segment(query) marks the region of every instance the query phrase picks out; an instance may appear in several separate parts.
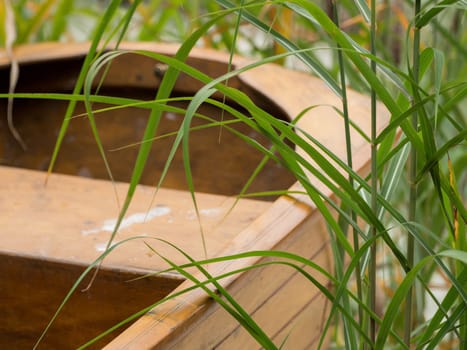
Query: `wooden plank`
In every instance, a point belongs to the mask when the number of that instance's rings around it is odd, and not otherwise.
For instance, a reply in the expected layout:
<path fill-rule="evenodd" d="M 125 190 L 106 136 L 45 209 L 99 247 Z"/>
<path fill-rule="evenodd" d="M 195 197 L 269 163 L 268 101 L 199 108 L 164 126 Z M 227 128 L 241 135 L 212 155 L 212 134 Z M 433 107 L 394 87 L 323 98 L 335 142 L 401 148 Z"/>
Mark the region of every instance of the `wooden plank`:
<path fill-rule="evenodd" d="M 313 305 L 313 313 L 315 317 L 309 322 L 308 326 L 311 330 L 315 328 L 319 330 L 326 316 L 322 301 L 317 299 L 322 293 L 311 282 L 289 266 L 286 270 L 289 278 L 284 281 L 276 279 L 277 269 L 271 269 L 269 274 L 263 273 L 253 279 L 263 278 L 268 281 L 268 288 L 275 287 L 276 289 L 269 295 L 262 291 L 261 285 L 257 286 L 256 290 L 252 290 L 248 293 L 242 291 L 238 301 L 247 307 L 247 311 L 278 347 L 285 342 L 289 343 L 287 349 L 300 349 L 304 347 L 291 347 L 291 344 L 307 343 L 311 341 L 310 333 L 292 332 L 305 309 L 309 305 Z M 234 330 L 226 335 L 220 342 L 215 345 L 215 349 L 231 349 L 235 347 L 243 349 L 252 349 L 259 346 L 256 341 L 242 326 L 237 326 Z M 319 264 L 326 265 L 327 254 L 325 253 L 320 256 L 313 257 L 313 261 Z M 265 294 L 264 300 L 252 305 L 248 302 L 249 297 L 255 299 L 256 294 Z M 239 281 L 240 288 L 245 288 L 255 282 L 250 278 L 248 284 L 243 284 Z M 317 276 L 317 272 L 307 270 L 312 275 Z M 323 284 L 323 278 L 317 279 Z M 329 287 L 324 280 L 324 287 Z M 289 330 L 289 334 L 283 330 Z M 303 337 L 308 341 L 302 341 Z"/>
<path fill-rule="evenodd" d="M 226 129 L 222 133 L 217 126 L 191 132 L 189 141 L 191 169 L 196 191 L 228 195 L 238 194 L 265 155 Z M 47 168 L 68 103 L 64 101 L 17 99 L 14 105 L 14 117 L 15 127 L 28 147 L 27 153 L 23 150 L 8 129 L 6 120 L 0 119 L 0 164 L 43 170 Z M 96 124 L 114 179 L 128 183 L 131 177 L 131 169 L 138 152 L 137 142 L 142 139 L 149 114 L 147 109 L 126 107 L 103 112 L 99 110 L 110 106 L 100 103 L 94 103 Z M 83 58 L 78 55 L 73 44 L 67 56 L 59 50 L 53 57 L 53 48 L 44 56 L 51 61 L 29 62 L 27 52 L 18 52 L 22 72 L 16 88 L 18 92 L 61 92 L 71 90 L 79 71 Z M 98 150 L 87 118 L 73 118 L 62 143 L 54 171 L 61 173 L 108 179 L 108 175 Z M 121 56 L 112 63 L 101 91 L 104 95 L 108 94 L 148 100 L 153 99 L 160 80 L 153 73 L 156 61 L 148 57 L 129 54 Z M 174 136 L 166 137 L 178 131 L 184 118 L 183 113 L 163 113 L 149 159 L 140 180 L 142 184 L 152 185 L 160 178 L 162 170 L 174 141 Z M 249 188 L 249 192 L 256 192 L 287 189 L 296 181 L 286 169 L 270 160 Z M 185 171 L 181 148 L 175 154 L 163 185 L 165 187 L 187 190 Z M 190 58 L 190 63 L 213 77 L 226 72 L 227 66 L 225 62 L 216 61 L 208 50 L 203 60 L 200 55 Z M 187 93 L 189 97 L 200 88 L 202 84 L 182 74 L 176 86 L 176 94 Z M 266 147 L 270 147 L 272 143 L 259 133 L 242 123 L 234 123 L 231 127 Z M 226 121 L 232 118 L 230 114 L 206 103 L 197 110 L 200 114 Z M 0 72 L 0 88 L 7 89 L 1 82 L 8 83 L 8 70 L 3 68 Z M 73 114 L 85 116 L 86 112 L 83 104 L 78 103 Z M 202 118 L 194 118 L 190 125 L 195 128 L 207 124 Z M 177 101 L 169 104 L 183 109 L 187 107 L 188 102 Z M 0 107 L 6 108 L 6 100 L 1 100 Z M 153 45 L 139 45 L 147 49 Z M 29 50 L 34 52 L 35 44 Z"/>
<path fill-rule="evenodd" d="M 90 278 L 85 279 L 67 303 L 55 321 L 41 345 L 40 349 L 67 349 L 76 348 L 138 311 L 154 303 L 167 295 L 182 282 L 182 279 L 169 276 L 159 276 L 129 281 L 142 275 L 126 270 L 114 270 L 103 268 L 91 289 L 84 293 L 80 290 L 85 288 Z M 32 349 L 39 337 L 76 280 L 86 267 L 84 266 L 5 254 L 3 251 L 0 255 L 0 274 L 2 278 L 0 293 L 0 308 L 3 312 L 3 316 L 0 320 L 0 349 Z M 127 327 L 122 327 L 94 345 L 91 349 L 99 349 Z"/>
<path fill-rule="evenodd" d="M 305 134 L 309 134 L 323 145 L 331 150 L 337 157 L 346 162 L 345 127 L 343 117 L 335 110 L 342 110 L 342 100 L 332 92 L 323 81 L 303 72 L 288 70 L 271 64 L 260 66 L 241 75 L 240 80 L 255 90 L 264 92 L 265 97 L 273 101 L 285 111 L 290 119 L 294 119 L 307 108 L 311 108 L 298 121 L 295 130 L 306 139 Z M 370 102 L 369 97 L 348 89 L 348 105 L 349 117 L 366 135 L 370 135 Z M 353 159 L 354 170 L 363 174 L 370 158 L 370 143 L 353 128 L 351 128 L 351 148 Z M 377 132 L 382 131 L 387 124 L 390 117 L 389 113 L 382 103 L 377 103 Z M 315 177 L 310 175 L 310 182 L 325 193 L 329 193 L 328 189 Z M 301 149 L 297 147 L 297 152 L 312 164 L 317 164 Z M 307 196 L 293 195 L 302 201 L 311 204 Z M 296 184 L 292 187 L 296 190 L 303 189 L 300 185 Z M 240 66 L 248 63 L 246 62 L 239 62 Z M 314 150 L 318 150 L 318 146 L 314 146 Z M 336 165 L 337 170 L 341 168 Z"/>
<path fill-rule="evenodd" d="M 284 345 L 283 349 L 287 350 L 304 349 L 308 350 L 317 349 L 323 332 L 323 327 L 328 318 L 328 316 L 331 306 L 331 302 L 322 294 L 317 294 L 314 298 L 304 305 L 301 311 L 294 320 L 294 322 L 286 325 L 280 332 L 273 337 L 276 339 L 285 339 L 287 336 L 287 340 Z M 326 344 L 329 344 L 332 330 L 329 330 L 323 341 L 323 348 L 326 348 Z"/>
<path fill-rule="evenodd" d="M 314 340 L 309 336 L 321 328 L 322 322 L 326 317 L 327 308 L 323 296 L 318 288 L 296 271 L 290 268 L 284 268 L 287 272 L 286 279 L 281 279 L 282 275 L 274 272 L 275 268 L 263 274 L 259 278 L 269 282 L 272 287 L 254 286 L 257 282 L 255 277 L 249 279 L 247 284 L 242 283 L 243 276 L 236 281 L 230 287 L 240 295 L 235 297 L 249 305 L 248 298 L 262 298 L 261 302 L 257 301 L 251 313 L 254 319 L 279 347 L 288 336 L 284 349 L 314 349 L 309 346 Z M 329 272 L 332 271 L 333 267 L 326 225 L 318 211 L 314 210 L 301 224 L 272 249 L 290 252 L 306 258 Z M 256 341 L 241 327 L 237 325 L 234 331 L 224 338 L 222 342 L 216 345 L 216 349 L 228 349 L 235 345 L 239 348 L 253 349 L 258 347 Z M 298 264 L 327 288 L 333 288 L 327 279 L 319 273 L 312 269 Z M 271 288 L 276 288 L 272 294 L 267 292 Z M 303 324 L 304 318 L 307 322 L 305 330 Z"/>
<path fill-rule="evenodd" d="M 308 107 L 318 105 L 322 107 L 309 110 L 301 119 L 299 127 L 317 138 L 344 160 L 346 153 L 342 135 L 343 124 L 342 119 L 332 107 L 341 108 L 341 101 L 319 80 L 303 73 L 286 71 L 276 66 L 267 65 L 242 74 L 240 79 L 254 90 L 260 91 L 281 108 L 292 118 Z M 172 323 L 170 330 L 164 327 L 164 316 L 168 311 L 164 309 L 160 314 L 157 308 L 150 314 L 144 317 L 136 324 L 109 345 L 107 349 L 139 349 L 155 347 L 165 349 L 177 344 L 176 349 L 204 347 L 205 343 L 195 343 L 202 341 L 209 341 L 206 334 L 201 338 L 199 331 L 213 333 L 221 330 L 212 331 L 209 327 L 204 327 L 211 308 L 215 308 L 202 293 L 196 291 L 174 301 L 174 305 L 191 304 L 191 312 L 180 317 L 176 314 L 170 313 L 170 317 L 175 317 L 179 321 Z M 278 199 L 268 211 L 237 236 L 222 254 L 228 254 L 246 250 L 263 249 L 272 249 L 278 245 L 280 241 L 293 234 L 294 230 L 307 220 L 313 210 L 313 205 L 306 196 L 293 196 L 301 202 L 288 202 L 283 198 Z M 367 133 L 370 126 L 368 117 L 370 108 L 368 97 L 350 92 L 350 109 L 352 120 Z M 352 152 L 354 156 L 354 166 L 356 170 L 363 170 L 368 163 L 369 145 L 365 139 L 352 132 Z M 241 262 L 236 261 L 229 266 L 213 267 L 210 271 L 215 275 L 228 270 L 251 265 L 261 259 L 247 259 Z M 326 195 L 331 196 L 330 190 L 325 187 L 314 177 L 309 180 Z M 388 121 L 388 114 L 381 108 L 379 128 Z M 249 298 L 255 293 L 261 293 L 262 288 L 252 288 Z M 219 319 L 215 324 L 225 325 L 225 319 Z M 222 282 L 226 286 L 230 286 L 232 278 Z M 183 344 L 178 341 L 185 336 L 193 342 L 183 340 Z M 180 286 L 178 290 L 191 285 L 186 282 Z M 303 237 L 302 246 L 310 238 Z M 292 188 L 300 190 L 301 186 L 296 184 Z M 233 284 L 240 284 L 241 276 Z M 196 333 L 198 337 L 190 337 Z M 247 286 L 243 285 L 243 292 Z M 244 61 L 240 65 L 248 63 Z"/>
<path fill-rule="evenodd" d="M 237 327 L 237 323 L 216 304 L 209 301 L 204 292 L 197 290 L 173 300 L 168 310 L 164 305 L 144 316 L 124 333 L 108 345 L 107 349 L 136 349 L 156 347 L 162 349 L 204 349 L 216 344 Z M 309 207 L 293 206 L 294 201 L 286 198 L 281 198 L 274 203 L 275 209 L 267 212 L 235 239 L 233 243 L 222 254 L 261 249 L 282 249 L 309 256 L 316 252 L 322 252 L 314 258 L 325 268 L 330 268 L 327 247 L 322 251 L 326 241 L 322 235 L 326 234 L 318 224 L 320 219 L 319 215 L 308 221 Z M 221 281 L 241 304 L 253 309 L 261 304 L 273 294 L 279 285 L 290 277 L 291 269 L 275 267 L 255 270 Z M 237 260 L 228 263 L 209 266 L 211 274 L 218 275 L 259 262 L 261 258 Z M 190 305 L 190 313 L 181 312 L 185 305 Z M 170 328 L 166 326 L 165 318 L 170 318 Z M 187 287 L 189 283 L 183 283 L 177 290 Z M 308 241 L 304 238 L 312 234 L 314 238 Z M 322 278 L 316 277 L 324 283 Z"/>
<path fill-rule="evenodd" d="M 24 45 L 19 45 L 15 47 L 13 51 L 15 56 L 19 63 L 30 63 L 45 62 L 62 58 L 77 57 L 81 57 L 87 54 L 90 46 L 89 42 L 70 42 L 65 45 L 58 42 L 43 42 Z M 165 55 L 173 56 L 181 45 L 173 43 L 147 42 L 124 42 L 119 46 L 121 50 L 135 51 L 140 50 L 146 50 L 155 52 Z M 224 67 L 228 59 L 229 55 L 227 53 L 212 49 L 198 48 L 196 47 L 191 50 L 190 55 L 191 58 L 213 61 L 222 62 Z M 9 58 L 4 50 L 0 50 L 0 66 L 8 66 L 10 62 Z M 108 49 L 113 49 L 112 45 L 108 45 Z"/>
<path fill-rule="evenodd" d="M 322 301 L 316 301 L 321 292 L 310 282 L 290 268 L 284 268 L 286 279 L 282 279 L 283 275 L 277 267 L 269 267 L 257 273 L 252 273 L 239 279 L 230 287 L 236 301 L 244 308 L 274 342 L 278 347 L 285 339 L 287 334 L 282 333 L 282 329 L 293 329 L 297 321 L 308 304 L 312 304 L 313 312 L 316 317 L 308 324 L 310 328 L 319 328 L 325 316 Z M 190 343 L 196 344 L 199 349 L 207 348 L 226 349 L 238 348 L 243 349 L 253 349 L 259 345 L 254 338 L 228 314 L 224 310 L 217 306 L 215 311 L 211 314 L 206 314 L 206 320 L 200 321 L 196 328 L 192 331 L 184 333 L 180 340 L 172 348 L 188 349 Z M 303 343 L 303 338 L 310 340 L 310 333 L 293 332 L 290 340 L 291 344 Z M 315 257 L 316 263 L 321 263 L 327 258 L 326 253 Z M 210 335 L 206 337 L 206 329 L 213 331 Z M 289 349 L 301 349 L 296 346 Z M 317 278 L 322 282 L 323 278 Z"/>
<path fill-rule="evenodd" d="M 290 72 L 273 65 L 268 65 L 242 74 L 239 81 L 242 89 L 265 96 L 269 102 L 284 110 L 291 119 L 307 107 L 320 105 L 305 114 L 298 126 L 319 139 L 343 159 L 345 155 L 345 146 L 342 135 L 343 123 L 341 117 L 330 106 L 341 107 L 340 99 L 329 91 L 321 81 L 306 74 L 297 72 Z M 109 349 L 125 349 L 168 348 L 177 344 L 176 349 L 192 349 L 204 345 L 195 341 L 209 342 L 211 338 L 191 337 L 198 332 L 214 332 L 205 326 L 210 322 L 215 326 L 221 327 L 220 333 L 227 335 L 236 329 L 235 323 L 225 328 L 220 326 L 227 325 L 226 315 L 198 289 L 158 307 L 143 317 L 107 347 Z M 233 233 L 223 240 L 224 246 L 210 242 L 208 247 L 214 247 L 215 254 L 224 255 L 249 250 L 283 248 L 291 247 L 283 242 L 294 241 L 301 248 L 318 238 L 303 234 L 314 230 L 313 205 L 306 196 L 295 196 L 296 200 L 289 198 L 280 198 L 269 207 L 264 207 L 241 228 L 236 227 L 237 234 Z M 263 302 L 272 294 L 262 294 L 260 279 L 252 272 L 226 279 L 221 283 L 233 291 L 240 300 L 247 300 L 259 294 L 253 301 L 255 305 L 267 305 Z M 351 117 L 366 133 L 369 129 L 369 105 L 368 98 L 350 92 L 350 104 Z M 352 151 L 354 155 L 355 169 L 362 170 L 368 162 L 369 146 L 364 140 L 353 133 Z M 262 260 L 258 258 L 251 258 L 224 264 L 209 266 L 210 272 L 215 275 L 254 264 Z M 326 196 L 333 194 L 312 177 L 311 182 L 322 190 Z M 388 117 L 387 113 L 381 108 L 379 128 L 384 125 Z M 179 229 L 183 231 L 197 232 L 196 227 L 186 227 L 182 225 Z M 195 258 L 202 258 L 202 252 L 199 248 L 192 251 Z M 194 241 L 182 233 L 181 244 Z M 238 58 L 235 62 L 237 67 L 249 63 Z M 135 266 L 123 257 L 119 263 L 124 265 Z M 274 281 L 275 274 L 267 275 L 263 281 Z M 135 248 L 136 256 L 147 254 L 147 250 L 142 251 Z M 322 226 L 316 229 L 320 236 L 325 235 L 325 231 Z M 156 46 L 141 44 L 139 48 L 151 48 L 158 50 Z M 184 282 L 177 290 L 189 287 L 190 283 Z M 221 63 L 226 57 L 215 56 Z M 282 334 L 280 330 L 288 327 L 276 329 L 276 334 Z M 141 212 L 142 208 L 137 208 L 136 213 Z M 171 206 L 159 203 L 173 210 Z M 111 189 L 106 195 L 111 197 Z M 178 199 L 174 205 L 183 201 Z M 293 188 L 301 189 L 297 184 Z M 152 221 L 160 220 L 159 216 Z M 209 315 L 225 315 L 217 317 Z M 265 309 L 265 316 L 269 312 Z"/>
<path fill-rule="evenodd" d="M 321 314 L 323 310 L 323 304 L 314 301 L 319 293 L 316 287 L 290 267 L 278 266 L 271 266 L 246 273 L 238 278 L 235 282 L 229 285 L 229 290 L 238 302 L 242 305 L 269 336 L 275 339 L 276 345 L 280 345 L 284 339 L 279 339 L 277 333 L 284 327 L 294 327 L 295 319 L 301 312 L 304 306 L 309 302 L 313 304 L 315 314 Z M 308 258 L 329 272 L 332 268 L 332 263 L 330 259 L 327 235 L 319 214 L 315 212 L 274 246 L 271 250 L 281 250 L 297 254 Z M 223 325 L 211 337 L 216 337 L 215 348 L 228 349 L 234 346 L 240 348 L 251 349 L 258 346 L 255 340 L 229 315 L 216 303 L 212 315 L 206 316 L 206 323 L 196 329 L 212 329 L 219 324 Z M 188 349 L 190 342 L 196 344 L 196 339 L 201 339 L 201 331 L 196 337 L 197 330 L 193 330 L 178 338 L 173 348 L 182 349 Z M 327 284 L 326 278 L 315 271 L 306 268 L 306 270 L 322 284 Z M 299 343 L 301 338 L 309 338 L 308 333 L 295 333 L 295 343 Z M 318 326 L 322 319 L 315 319 L 310 323 L 310 327 Z M 197 348 L 201 349 L 207 344 L 203 343 Z M 262 259 L 259 261 L 267 261 L 270 259 Z M 231 326 L 234 330 L 228 331 Z"/>
<path fill-rule="evenodd" d="M 54 259 L 80 264 L 89 264 L 101 254 L 109 238 L 118 214 L 118 207 L 111 182 L 57 174 L 53 174 L 49 180 L 47 187 L 44 186 L 45 174 L 41 172 L 5 167 L 0 167 L 0 194 L 0 223 L 1 231 L 0 250 L 9 254 L 25 255 L 45 259 Z M 184 263 L 185 259 L 167 245 L 155 239 L 165 239 L 178 246 L 197 259 L 204 258 L 203 247 L 199 225 L 189 192 L 161 189 L 152 204 L 154 189 L 146 186 L 139 186 L 122 228 L 116 237 L 116 242 L 136 236 L 142 236 L 143 238 L 126 243 L 109 255 L 105 262 L 106 266 L 122 266 L 129 268 L 161 271 L 168 267 L 144 245 L 145 240 L 162 254 L 170 257 L 177 263 Z M 197 198 L 209 256 L 216 256 L 238 232 L 245 228 L 272 204 L 251 200 L 241 200 L 230 215 L 223 219 L 234 202 L 233 198 L 218 195 L 198 194 Z M 126 192 L 127 184 L 116 183 L 116 190 L 121 199 Z"/>

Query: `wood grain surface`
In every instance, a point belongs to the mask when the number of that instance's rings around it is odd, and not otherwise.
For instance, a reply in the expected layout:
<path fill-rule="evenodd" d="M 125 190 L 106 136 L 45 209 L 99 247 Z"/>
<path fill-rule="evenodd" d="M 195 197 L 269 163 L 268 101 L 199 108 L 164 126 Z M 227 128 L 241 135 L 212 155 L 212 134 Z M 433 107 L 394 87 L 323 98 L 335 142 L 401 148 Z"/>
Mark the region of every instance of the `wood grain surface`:
<path fill-rule="evenodd" d="M 2 231 L 1 249 L 5 254 L 55 260 L 70 264 L 87 264 L 96 257 L 109 235 L 107 228 L 118 212 L 112 185 L 105 181 L 53 174 L 46 189 L 42 186 L 44 173 L 0 166 L 1 185 L 0 216 Z M 223 220 L 234 199 L 230 196 L 199 193 L 198 197 L 202 222 L 205 231 L 209 256 L 219 256 L 257 250 L 286 250 L 314 260 L 328 271 L 332 270 L 326 225 L 312 203 L 303 195 L 280 197 L 273 202 L 241 200 L 232 214 Z M 270 266 L 234 275 L 220 281 L 279 345 L 288 336 L 285 349 L 309 349 L 315 347 L 328 306 L 322 294 L 311 284 L 289 268 L 281 266 Z M 231 317 L 197 288 L 155 308 L 107 345 L 106 349 L 234 349 L 243 348 L 254 349 L 259 347 Z M 304 110 L 310 108 L 297 124 L 296 133 L 310 133 L 344 160 L 346 152 L 343 134 L 344 122 L 335 108 L 341 109 L 341 100 L 320 80 L 302 72 L 294 72 L 269 64 L 244 72 L 229 83 L 249 94 L 262 107 L 268 107 L 281 118 L 293 119 Z M 161 237 L 176 244 L 196 258 L 203 257 L 198 225 L 187 191 L 161 189 L 150 209 L 153 192 L 149 187 L 140 186 L 128 216 L 128 224 L 117 236 L 118 240 L 138 235 L 148 237 L 125 244 L 124 248 L 113 253 L 105 261 L 105 267 L 142 271 L 164 269 L 163 265 L 141 241 L 151 240 L 158 251 L 179 263 L 185 261 L 167 246 L 149 237 Z M 158 76 L 144 74 L 158 63 L 144 58 L 139 64 L 132 64 L 128 73 L 123 74 L 122 69 L 133 58 L 129 55 L 114 65 L 107 82 L 109 88 L 158 88 Z M 30 47 L 19 47 L 15 52 L 20 65 L 82 57 L 86 50 L 86 45 L 43 44 Z M 188 62 L 216 77 L 227 72 L 228 55 L 195 48 Z M 367 134 L 370 127 L 369 98 L 349 91 L 349 109 L 352 120 Z M 368 163 L 370 148 L 365 139 L 352 131 L 352 147 L 355 171 L 364 171 Z M 209 272 L 215 276 L 263 262 L 261 256 L 208 265 Z M 122 45 L 128 50 L 151 50 L 169 55 L 175 54 L 177 46 L 140 43 Z M 182 74 L 175 88 L 182 93 L 194 93 L 202 85 Z M 389 117 L 384 108 L 378 105 L 378 130 L 385 126 Z M 309 180 L 327 195 L 333 194 L 315 178 Z M 332 288 L 326 278 L 310 271 L 325 287 Z M 235 58 L 234 67 L 248 65 L 248 60 Z M 191 282 L 185 281 L 173 290 L 178 291 L 191 286 Z M 8 67 L 8 60 L 0 52 L 0 66 Z M 122 196 L 127 185 L 117 183 L 117 192 Z M 142 213 L 152 213 L 144 223 L 140 221 Z M 300 190 L 301 186 L 296 183 L 289 188 Z M 40 88 L 40 83 L 32 84 L 31 89 Z M 74 80 L 65 80 L 70 88 Z"/>

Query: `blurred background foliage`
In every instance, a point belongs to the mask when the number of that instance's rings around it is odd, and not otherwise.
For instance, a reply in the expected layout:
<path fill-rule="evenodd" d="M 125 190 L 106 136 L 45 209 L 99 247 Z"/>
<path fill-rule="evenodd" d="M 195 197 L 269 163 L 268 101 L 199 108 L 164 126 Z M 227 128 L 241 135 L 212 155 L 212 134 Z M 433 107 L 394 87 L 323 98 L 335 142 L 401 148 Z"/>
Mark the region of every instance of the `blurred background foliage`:
<path fill-rule="evenodd" d="M 14 9 L 17 37 L 15 44 L 19 44 L 44 41 L 82 41 L 91 40 L 99 20 L 111 0 L 5 0 L 0 2 L 0 27 L 5 28 L 5 2 L 10 1 Z M 124 40 L 139 41 L 182 42 L 198 27 L 223 9 L 216 1 L 208 0 L 145 0 L 138 6 Z M 444 53 L 448 69 L 445 73 L 448 80 L 467 75 L 467 70 L 464 60 L 467 55 L 467 31 L 464 30 L 465 12 L 461 7 L 452 6 L 437 17 L 423 33 L 422 47 L 434 46 Z M 410 0 L 380 0 L 377 8 L 378 22 L 378 55 L 387 62 L 400 66 L 405 66 L 408 54 L 407 49 L 410 40 L 407 36 L 413 24 L 411 9 L 413 5 Z M 248 10 L 264 22 L 300 47 L 335 47 L 333 43 L 320 27 L 289 9 L 275 5 L 274 1 L 252 1 L 247 3 Z M 263 57 L 283 51 L 281 47 L 264 33 L 244 21 L 241 26 L 234 50 L 248 56 Z M 353 0 L 338 1 L 339 8 L 340 26 L 351 38 L 364 47 L 369 48 L 369 27 Z M 226 16 L 216 24 L 198 45 L 223 50 L 232 50 L 232 45 L 236 16 Z M 321 60 L 323 65 L 337 77 L 338 65 L 333 51 L 324 49 L 313 53 Z M 108 28 L 109 36 L 123 19 L 128 7 L 134 0 L 123 1 L 119 13 L 115 18 L 113 26 Z M 360 90 L 365 89 L 364 84 L 358 76 L 353 76 L 350 69 L 349 85 Z M 320 0 L 321 5 L 332 19 L 332 0 Z M 5 41 L 5 29 L 0 34 L 0 43 L 3 47 Z M 427 5 L 436 1 L 426 1 Z"/>

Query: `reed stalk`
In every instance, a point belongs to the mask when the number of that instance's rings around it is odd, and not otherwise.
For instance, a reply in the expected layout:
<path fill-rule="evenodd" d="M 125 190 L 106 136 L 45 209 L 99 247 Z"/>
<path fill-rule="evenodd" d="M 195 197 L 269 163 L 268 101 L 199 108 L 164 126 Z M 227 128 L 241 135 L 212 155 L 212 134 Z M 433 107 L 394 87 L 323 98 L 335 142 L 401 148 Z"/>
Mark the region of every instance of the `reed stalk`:
<path fill-rule="evenodd" d="M 348 167 L 353 169 L 352 143 L 350 131 L 351 129 L 351 124 L 349 116 L 346 83 L 346 72 L 343 54 L 340 44 L 337 44 L 337 54 L 342 95 L 342 112 L 344 120 L 346 147 L 346 158 Z M 357 289 L 357 296 L 359 300 L 363 300 L 361 269 L 360 261 L 356 262 L 355 274 Z M 331 5 L 333 20 L 338 28 L 340 26 L 339 19 L 339 10 L 335 0 L 331 0 Z M 355 227 L 351 226 L 352 232 L 353 246 L 355 251 L 359 251 L 359 235 Z M 363 323 L 363 308 L 360 303 L 358 306 L 358 322 Z M 350 217 L 353 222 L 357 222 L 357 216 L 354 210 L 350 210 Z M 354 180 L 351 174 L 349 174 L 348 179 L 350 185 L 354 188 Z"/>
<path fill-rule="evenodd" d="M 377 205 L 378 191 L 377 147 L 376 141 L 377 135 L 377 98 L 375 89 L 372 86 L 371 91 L 371 208 L 373 213 L 377 214 L 378 209 Z M 376 304 L 376 277 L 376 262 L 377 246 L 376 241 L 371 246 L 370 255 L 369 270 L 368 274 L 369 278 L 369 306 L 371 311 L 376 314 L 377 313 Z M 371 12 L 370 23 L 370 51 L 373 56 L 376 56 L 376 0 L 371 0 L 371 4 L 370 8 Z M 376 321 L 374 317 L 370 317 L 369 328 L 370 326 L 370 338 L 372 343 L 371 345 L 373 348 L 376 340 Z M 377 235 L 377 229 L 375 225 L 371 225 L 370 236 L 373 240 Z M 373 58 L 371 61 L 371 71 L 376 74 L 377 67 L 376 62 Z"/>
<path fill-rule="evenodd" d="M 408 218 L 409 222 L 415 222 L 416 218 L 417 194 L 417 185 L 416 181 L 417 175 L 417 151 L 412 145 L 409 158 L 409 175 L 408 173 L 410 187 L 409 198 Z M 411 338 L 411 332 L 413 319 L 414 299 L 415 288 L 413 286 L 409 291 L 407 296 L 404 317 L 404 341 L 407 346 L 410 346 Z M 414 28 L 413 57 L 412 67 L 413 81 L 413 89 L 417 89 L 419 81 L 420 38 L 420 28 L 416 25 Z M 408 232 L 407 239 L 407 258 L 409 266 L 413 267 L 414 263 L 415 247 L 414 237 Z M 417 19 L 420 14 L 421 4 L 421 0 L 415 0 L 414 7 L 414 18 Z M 412 126 L 416 131 L 418 127 L 418 111 L 415 109 L 411 119 Z M 416 92 L 414 90 L 414 96 L 417 96 Z M 411 102 L 416 103 L 415 99 Z"/>

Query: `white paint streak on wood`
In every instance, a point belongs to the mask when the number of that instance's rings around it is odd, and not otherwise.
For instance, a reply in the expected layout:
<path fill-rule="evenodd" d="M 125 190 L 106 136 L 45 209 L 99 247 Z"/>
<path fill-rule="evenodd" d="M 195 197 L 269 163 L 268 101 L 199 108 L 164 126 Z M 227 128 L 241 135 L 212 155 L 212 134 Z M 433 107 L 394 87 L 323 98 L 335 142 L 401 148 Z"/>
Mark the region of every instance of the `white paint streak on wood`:
<path fill-rule="evenodd" d="M 120 229 L 124 229 L 133 225 L 147 222 L 157 217 L 164 216 L 170 213 L 171 209 L 165 206 L 157 206 L 147 212 L 137 213 L 131 215 L 123 219 L 120 225 Z M 100 228 L 85 230 L 81 231 L 82 235 L 86 235 L 95 234 L 101 232 L 113 232 L 117 221 L 117 219 L 110 219 L 104 221 L 102 226 Z"/>

